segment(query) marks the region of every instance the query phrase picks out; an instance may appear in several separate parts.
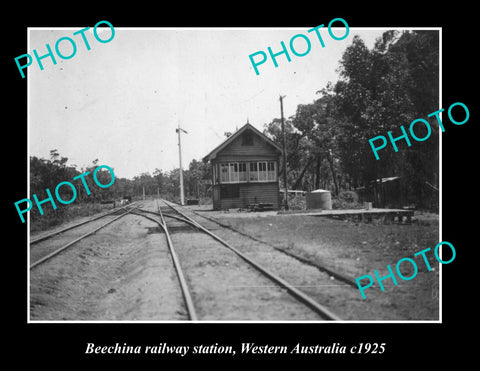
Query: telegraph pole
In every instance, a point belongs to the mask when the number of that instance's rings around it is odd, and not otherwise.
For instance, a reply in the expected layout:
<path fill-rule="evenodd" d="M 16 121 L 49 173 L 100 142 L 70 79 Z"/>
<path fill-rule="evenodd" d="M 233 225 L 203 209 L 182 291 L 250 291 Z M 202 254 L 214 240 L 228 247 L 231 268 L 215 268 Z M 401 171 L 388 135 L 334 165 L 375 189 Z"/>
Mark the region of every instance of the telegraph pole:
<path fill-rule="evenodd" d="M 188 135 L 187 131 L 184 130 L 180 128 L 180 123 L 178 123 L 178 129 L 177 127 L 176 131 L 178 134 L 179 157 L 179 165 L 180 185 L 180 202 L 183 207 L 184 203 L 184 194 L 183 175 L 182 163 L 181 146 L 181 131 L 182 131 Z"/>
<path fill-rule="evenodd" d="M 289 210 L 288 201 L 288 197 L 287 176 L 287 164 L 286 157 L 287 159 L 286 148 L 286 137 L 284 120 L 283 109 L 283 98 L 285 98 L 285 96 L 280 96 L 281 119 L 282 132 L 283 140 L 283 167 L 284 189 L 284 206 L 285 210 Z"/>

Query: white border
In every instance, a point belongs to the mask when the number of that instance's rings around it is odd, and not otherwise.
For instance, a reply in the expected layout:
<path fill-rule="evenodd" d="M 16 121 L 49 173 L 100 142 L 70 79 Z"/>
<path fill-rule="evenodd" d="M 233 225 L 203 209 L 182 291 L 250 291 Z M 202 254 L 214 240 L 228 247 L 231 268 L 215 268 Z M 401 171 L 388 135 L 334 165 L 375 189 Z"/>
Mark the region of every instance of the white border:
<path fill-rule="evenodd" d="M 439 320 L 374 320 L 316 321 L 254 321 L 245 320 L 237 321 L 200 321 L 156 320 L 124 320 L 35 320 L 30 320 L 30 215 L 28 211 L 27 220 L 27 310 L 27 324 L 51 324 L 55 323 L 66 324 L 78 323 L 83 324 L 93 323 L 112 324 L 192 324 L 207 324 L 211 323 L 230 324 L 327 324 L 358 324 L 371 323 L 375 324 L 384 323 L 404 323 L 411 324 L 418 323 L 439 324 L 443 323 L 442 296 L 443 287 L 442 282 L 442 264 L 440 264 L 439 271 Z M 213 30 L 245 30 L 252 29 L 275 30 L 298 30 L 302 27 L 119 27 L 114 30 Z M 442 56 L 442 27 L 349 27 L 350 30 L 423 30 L 439 31 L 439 108 L 442 108 L 442 77 L 443 73 Z M 27 74 L 27 193 L 26 199 L 30 193 L 30 116 L 30 74 Z M 443 187 L 442 180 L 443 175 L 442 168 L 442 132 L 439 131 L 439 242 L 442 241 L 442 218 L 443 214 L 442 203 L 442 191 Z M 77 30 L 83 27 L 79 27 L 27 27 L 27 49 L 31 51 L 30 44 L 30 30 Z M 344 27 L 332 27 L 332 29 Z M 441 112 L 439 117 L 443 118 Z"/>

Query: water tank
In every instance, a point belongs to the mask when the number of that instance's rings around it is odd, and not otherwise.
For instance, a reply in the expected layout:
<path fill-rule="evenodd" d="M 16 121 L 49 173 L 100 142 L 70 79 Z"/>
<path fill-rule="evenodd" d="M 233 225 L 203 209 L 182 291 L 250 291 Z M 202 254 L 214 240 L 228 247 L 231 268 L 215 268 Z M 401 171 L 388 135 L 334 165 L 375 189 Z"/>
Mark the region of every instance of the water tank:
<path fill-rule="evenodd" d="M 327 190 L 318 189 L 306 194 L 306 209 L 318 209 L 331 210 L 332 208 L 331 192 Z"/>

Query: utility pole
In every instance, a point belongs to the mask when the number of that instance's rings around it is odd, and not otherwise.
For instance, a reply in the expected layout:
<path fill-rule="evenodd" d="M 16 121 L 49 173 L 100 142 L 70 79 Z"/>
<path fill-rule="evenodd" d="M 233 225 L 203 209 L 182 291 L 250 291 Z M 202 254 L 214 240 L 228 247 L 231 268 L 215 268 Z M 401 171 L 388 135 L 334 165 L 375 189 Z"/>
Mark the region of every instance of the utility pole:
<path fill-rule="evenodd" d="M 184 194 L 183 175 L 182 163 L 181 146 L 181 131 L 182 131 L 188 135 L 187 131 L 184 130 L 180 128 L 180 123 L 178 123 L 178 129 L 177 127 L 176 131 L 178 134 L 179 157 L 179 165 L 180 185 L 180 202 L 183 207 L 184 203 Z"/>
<path fill-rule="evenodd" d="M 287 176 L 287 164 L 286 157 L 287 159 L 286 146 L 286 137 L 284 120 L 283 107 L 283 99 L 287 96 L 280 96 L 281 120 L 282 129 L 283 143 L 283 167 L 284 189 L 284 206 L 285 210 L 289 210 L 288 201 L 288 197 Z"/>
<path fill-rule="evenodd" d="M 143 198 L 142 198 L 144 202 L 145 200 L 145 188 L 143 185 Z"/>

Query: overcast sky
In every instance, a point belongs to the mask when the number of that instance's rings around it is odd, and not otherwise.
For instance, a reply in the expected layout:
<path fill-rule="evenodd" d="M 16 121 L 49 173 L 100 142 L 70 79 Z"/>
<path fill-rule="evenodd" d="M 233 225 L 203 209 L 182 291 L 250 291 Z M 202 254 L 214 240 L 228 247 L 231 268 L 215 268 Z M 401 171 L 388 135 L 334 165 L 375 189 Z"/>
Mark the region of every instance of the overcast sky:
<path fill-rule="evenodd" d="M 80 35 L 73 37 L 72 33 L 85 27 L 55 29 L 29 28 L 29 54 L 36 48 L 40 56 L 46 53 L 46 42 L 53 48 L 60 37 L 68 36 L 76 41 L 77 51 L 73 58 L 66 60 L 57 57 L 55 66 L 48 57 L 42 60 L 45 69 L 41 71 L 35 61 L 28 69 L 29 125 L 29 155 L 48 158 L 50 150 L 55 149 L 80 169 L 98 158 L 100 163 L 114 167 L 116 176 L 131 178 L 144 172 L 153 173 L 156 167 L 168 172 L 178 166 L 178 149 L 175 129 L 178 124 L 189 133 L 182 135 L 182 155 L 184 169 L 192 159 L 200 159 L 225 139 L 224 132 L 236 130 L 248 121 L 262 131 L 263 125 L 280 116 L 279 95 L 284 95 L 284 116 L 288 117 L 294 114 L 298 104 L 310 103 L 319 97 L 314 93 L 338 79 L 337 70 L 341 56 L 356 34 L 360 35 L 370 49 L 385 29 L 367 29 L 351 28 L 348 38 L 338 41 L 330 38 L 325 27 L 321 32 L 326 47 L 322 48 L 314 33 L 306 33 L 313 26 L 302 28 L 201 28 L 116 28 L 113 41 L 104 44 L 97 42 L 91 32 L 85 33 L 92 50 L 87 51 Z M 300 58 L 289 52 L 292 59 L 289 64 L 284 55 L 277 57 L 279 67 L 275 69 L 271 60 L 259 66 L 260 76 L 255 74 L 248 56 L 260 50 L 267 52 L 267 45 L 275 51 L 281 51 L 280 40 L 288 46 L 291 37 L 299 33 L 307 34 L 311 42 L 310 54 Z M 72 54 L 67 41 L 60 44 L 63 55 Z M 108 27 L 100 37 L 107 39 L 110 34 Z M 302 40 L 298 38 L 298 52 L 303 50 Z M 343 36 L 344 29 L 336 29 L 335 33 Z"/>

